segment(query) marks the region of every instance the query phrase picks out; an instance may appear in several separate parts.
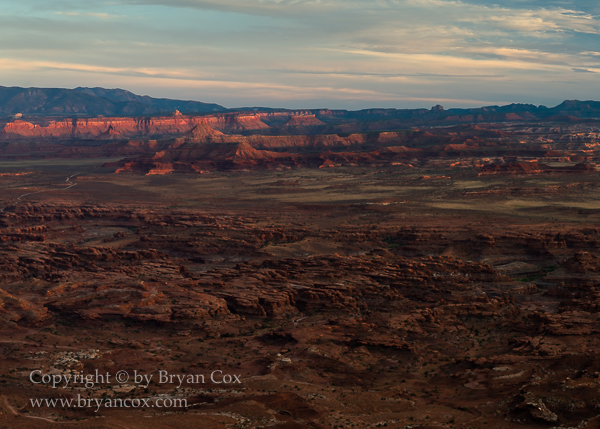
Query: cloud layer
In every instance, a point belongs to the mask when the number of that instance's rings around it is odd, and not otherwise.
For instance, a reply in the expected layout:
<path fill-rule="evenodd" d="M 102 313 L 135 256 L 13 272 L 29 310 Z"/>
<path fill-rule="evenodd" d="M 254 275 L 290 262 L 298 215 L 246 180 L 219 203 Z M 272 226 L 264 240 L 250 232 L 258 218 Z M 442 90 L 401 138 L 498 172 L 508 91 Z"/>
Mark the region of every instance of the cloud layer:
<path fill-rule="evenodd" d="M 597 3 L 583 1 L 570 3 L 505 0 L 500 2 L 439 0 L 128 0 L 77 2 L 73 1 L 7 0 L 0 17 L 0 84 L 24 86 L 95 86 L 120 87 L 149 95 L 220 103 L 228 106 L 321 107 L 343 108 L 386 107 L 425 107 L 437 102 L 458 106 L 525 102 L 553 105 L 565 99 L 600 99 L 597 82 L 600 75 L 600 21 Z"/>

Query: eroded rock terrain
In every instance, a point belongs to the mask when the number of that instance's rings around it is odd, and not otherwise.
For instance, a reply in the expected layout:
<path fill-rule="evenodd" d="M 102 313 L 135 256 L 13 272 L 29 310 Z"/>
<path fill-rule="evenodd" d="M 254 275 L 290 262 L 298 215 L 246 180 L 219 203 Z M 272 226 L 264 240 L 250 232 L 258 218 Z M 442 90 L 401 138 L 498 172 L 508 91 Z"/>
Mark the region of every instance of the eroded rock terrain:
<path fill-rule="evenodd" d="M 411 166 L 307 168 L 140 176 L 114 174 L 97 165 L 39 164 L 34 168 L 6 167 L 2 180 L 0 224 L 0 427 L 67 427 L 337 428 L 396 427 L 449 428 L 596 427 L 600 418 L 598 391 L 600 380 L 599 256 L 598 175 L 593 169 L 572 168 L 566 173 L 540 169 L 534 175 L 499 171 L 482 175 L 482 167 L 460 165 L 462 157 L 438 157 Z M 31 398 L 126 400 L 186 400 L 187 407 L 154 408 L 32 406 Z M 112 374 L 111 382 L 48 386 L 41 375 Z M 155 376 L 150 384 L 134 382 L 133 373 Z M 185 378 L 160 383 L 161 371 Z M 122 370 L 132 377 L 122 384 L 113 378 Z"/>
<path fill-rule="evenodd" d="M 0 140 L 0 427 L 159 428 L 480 428 L 594 428 L 600 426 L 599 293 L 600 266 L 599 131 L 594 102 L 566 102 L 552 109 L 525 105 L 471 109 L 373 109 L 356 112 L 323 110 L 215 112 L 220 105 L 187 105 L 205 114 L 154 114 L 175 100 L 148 100 L 119 92 L 109 94 L 82 88 L 76 97 L 117 97 L 92 108 L 148 113 L 146 117 L 86 117 L 83 109 L 74 118 L 20 115 L 3 121 Z M 30 91 L 29 97 L 46 97 L 47 93 Z"/>

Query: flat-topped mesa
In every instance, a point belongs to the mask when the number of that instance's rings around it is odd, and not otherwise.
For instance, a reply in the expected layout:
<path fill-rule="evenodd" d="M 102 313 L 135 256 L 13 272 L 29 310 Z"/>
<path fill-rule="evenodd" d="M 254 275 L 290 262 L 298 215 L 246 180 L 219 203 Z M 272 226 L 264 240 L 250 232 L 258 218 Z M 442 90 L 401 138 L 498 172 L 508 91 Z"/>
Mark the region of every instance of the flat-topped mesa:
<path fill-rule="evenodd" d="M 283 125 L 289 127 L 296 127 L 317 126 L 321 126 L 326 124 L 315 117 L 317 116 L 313 114 L 307 114 L 305 115 L 295 115 L 290 117 L 288 122 Z"/>
<path fill-rule="evenodd" d="M 66 138 L 85 139 L 106 138 L 107 135 L 117 136 L 121 138 L 126 138 L 155 135 L 180 135 L 188 131 L 202 121 L 202 117 L 170 116 L 172 117 L 140 118 L 105 118 L 71 119 L 31 122 L 20 120 L 7 123 L 0 134 L 0 138 L 7 139 L 46 138 L 62 139 Z"/>
<path fill-rule="evenodd" d="M 261 114 L 255 114 L 242 113 L 238 114 L 214 115 L 204 118 L 205 122 L 215 129 L 227 133 L 238 133 L 243 131 L 252 130 L 268 129 L 270 126 L 261 121 Z"/>
<path fill-rule="evenodd" d="M 244 111 L 198 115 L 185 115 L 176 110 L 169 115 L 136 117 L 120 117 L 112 116 L 89 118 L 61 118 L 21 116 L 11 115 L 10 119 L 0 122 L 0 140 L 52 139 L 64 140 L 69 139 L 101 139 L 160 138 L 181 137 L 199 124 L 205 124 L 214 130 L 226 134 L 261 135 L 275 135 L 282 136 L 306 134 L 314 135 L 327 134 L 349 135 L 355 133 L 406 130 L 418 124 L 470 124 L 484 122 L 526 121 L 537 117 L 530 112 L 522 109 L 513 110 L 497 107 L 474 109 L 429 110 L 425 109 L 369 109 L 358 111 L 333 111 L 325 109 L 306 110 L 256 111 Z M 486 136 L 486 130 L 477 130 L 481 138 L 496 138 L 500 136 Z M 475 132 L 474 128 L 468 132 Z"/>
<path fill-rule="evenodd" d="M 213 140 L 223 137 L 223 133 L 228 134 L 237 134 L 245 131 L 264 130 L 271 127 L 261 119 L 288 124 L 290 126 L 307 126 L 324 125 L 314 115 L 303 112 L 288 112 L 275 114 L 267 113 L 231 113 L 202 116 L 186 116 L 177 112 L 170 116 L 148 117 L 138 118 L 116 117 L 80 118 L 72 119 L 50 120 L 37 118 L 29 121 L 17 119 L 7 123 L 0 133 L 0 139 L 9 139 L 20 140 L 32 138 L 61 139 L 78 139 L 135 138 L 153 136 L 162 136 L 166 137 L 181 136 L 196 138 L 208 136 Z"/>

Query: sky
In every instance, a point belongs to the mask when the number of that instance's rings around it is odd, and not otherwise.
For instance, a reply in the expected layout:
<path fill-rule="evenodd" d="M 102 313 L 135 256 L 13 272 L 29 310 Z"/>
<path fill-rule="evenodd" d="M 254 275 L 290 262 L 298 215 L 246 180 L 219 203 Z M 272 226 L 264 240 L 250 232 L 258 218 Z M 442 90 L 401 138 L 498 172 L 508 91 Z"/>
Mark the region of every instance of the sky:
<path fill-rule="evenodd" d="M 0 0 L 0 86 L 73 88 L 79 86 L 127 89 L 139 95 L 211 102 L 232 108 L 249 106 L 341 109 L 430 107 L 438 103 L 447 108 L 520 103 L 554 106 L 566 99 L 600 100 L 600 3 L 596 0 L 567 1 L 553 0 L 469 0 L 123 0 Z"/>

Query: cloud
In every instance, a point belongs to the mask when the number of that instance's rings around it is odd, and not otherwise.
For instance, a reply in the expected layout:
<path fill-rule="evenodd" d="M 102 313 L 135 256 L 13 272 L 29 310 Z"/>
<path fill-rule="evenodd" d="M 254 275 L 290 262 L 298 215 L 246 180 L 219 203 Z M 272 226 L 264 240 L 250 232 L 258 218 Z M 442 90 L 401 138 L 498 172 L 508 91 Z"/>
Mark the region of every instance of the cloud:
<path fill-rule="evenodd" d="M 395 101 L 403 100 L 407 101 L 448 102 L 457 102 L 459 98 L 437 98 L 403 95 L 393 91 L 389 91 L 384 88 L 380 90 L 376 88 L 358 88 L 350 86 L 346 86 L 337 79 L 331 79 L 332 85 L 328 85 L 325 80 L 308 85 L 303 81 L 291 81 L 287 84 L 272 82 L 252 82 L 230 79 L 213 79 L 206 77 L 182 73 L 174 73 L 167 70 L 154 70 L 117 68 L 71 63 L 40 61 L 26 61 L 10 59 L 0 59 L 0 68 L 5 73 L 12 71 L 23 72 L 32 72 L 48 70 L 62 70 L 80 76 L 80 74 L 117 76 L 121 77 L 123 82 L 150 85 L 164 88 L 181 89 L 200 89 L 216 94 L 235 93 L 238 98 L 244 98 L 248 100 L 266 98 L 283 104 L 286 100 L 308 100 L 320 97 L 325 97 L 338 100 L 370 100 L 374 102 Z M 464 103 L 476 100 L 463 99 Z"/>
<path fill-rule="evenodd" d="M 368 4 L 367 2 L 359 0 L 348 0 L 346 3 L 341 0 L 175 0 L 171 1 L 167 0 L 124 0 L 122 3 L 144 5 L 157 5 L 169 7 L 177 7 L 216 10 L 226 12 L 244 13 L 253 15 L 298 17 L 317 12 L 322 12 L 338 10 L 342 12 L 349 7 L 355 7 L 356 4 Z"/>
<path fill-rule="evenodd" d="M 575 72 L 586 73 L 599 73 L 600 71 L 600 69 L 593 70 L 593 69 L 574 68 L 573 68 L 572 70 Z"/>
<path fill-rule="evenodd" d="M 600 25 L 596 16 L 582 11 L 560 7 L 551 8 L 533 5 L 529 9 L 471 4 L 470 2 L 443 0 L 262 0 L 124 0 L 124 3 L 142 5 L 159 5 L 167 7 L 177 7 L 289 18 L 293 20 L 299 20 L 310 17 L 313 22 L 319 24 L 326 22 L 334 23 L 339 19 L 353 19 L 354 29 L 360 30 L 364 25 L 373 26 L 393 24 L 397 27 L 411 28 L 411 23 L 431 22 L 437 28 L 448 22 L 461 22 L 467 24 L 491 25 L 496 28 L 511 31 L 518 31 L 538 35 L 542 33 L 572 31 L 594 34 L 599 34 Z"/>
<path fill-rule="evenodd" d="M 187 80 L 204 78 L 199 74 L 184 70 L 175 70 L 168 68 L 141 68 L 113 67 L 67 62 L 51 61 L 25 60 L 10 58 L 0 59 L 0 68 L 3 70 L 25 70 L 29 71 L 38 70 L 64 70 L 89 73 L 94 73 L 113 74 L 127 76 L 133 76 L 157 78 Z"/>
<path fill-rule="evenodd" d="M 600 34 L 600 23 L 594 16 L 571 10 L 563 9 L 548 10 L 544 9 L 520 11 L 503 9 L 499 9 L 500 15 L 485 16 L 489 14 L 482 14 L 481 21 L 500 29 L 511 31 L 515 31 L 540 36 L 547 35 L 553 33 L 576 32 L 592 34 Z"/>
<path fill-rule="evenodd" d="M 566 55 L 561 53 L 546 52 L 537 50 L 525 49 L 519 49 L 503 47 L 483 46 L 478 46 L 470 48 L 466 47 L 462 51 L 477 54 L 481 54 L 510 61 L 524 61 L 532 63 L 544 64 L 565 65 L 573 61 L 574 57 L 570 55 Z"/>
<path fill-rule="evenodd" d="M 337 76 L 358 77 L 394 78 L 415 77 L 434 77 L 457 78 L 471 78 L 475 77 L 484 78 L 505 77 L 504 75 L 494 74 L 484 74 L 480 75 L 466 74 L 454 74 L 432 73 L 405 73 L 401 74 L 385 73 L 359 72 L 355 71 L 328 71 L 306 70 L 278 69 L 280 70 L 272 70 L 279 73 L 299 74 Z"/>
<path fill-rule="evenodd" d="M 73 17 L 91 17 L 100 19 L 105 20 L 109 19 L 122 18 L 123 16 L 116 15 L 112 15 L 107 13 L 98 13 L 88 12 L 84 13 L 76 12 L 62 12 L 58 11 L 60 12 L 55 12 L 56 15 L 59 15 Z"/>
<path fill-rule="evenodd" d="M 459 55 L 431 54 L 412 54 L 375 52 L 367 50 L 350 50 L 345 52 L 356 55 L 361 55 L 367 57 L 381 58 L 393 61 L 398 65 L 402 65 L 405 69 L 418 70 L 445 70 L 448 74 L 475 75 L 479 75 L 483 71 L 489 70 L 516 71 L 520 70 L 525 71 L 562 71 L 568 68 L 564 65 L 528 61 L 524 59 L 515 58 L 497 59 L 484 59 L 470 58 Z M 511 52 L 507 48 L 505 52 Z"/>
<path fill-rule="evenodd" d="M 272 99 L 282 103 L 287 98 L 299 100 L 373 100 L 411 102 L 442 100 L 497 101 L 521 96 L 544 97 L 557 88 L 555 82 L 587 82 L 600 67 L 600 26 L 590 4 L 581 9 L 572 3 L 551 6 L 539 0 L 500 0 L 494 5 L 484 0 L 124 0 L 90 2 L 26 0 L 6 0 L 9 5 L 0 16 L 0 65 L 0 77 L 9 75 L 17 83 L 19 67 L 35 80 L 64 75 L 65 84 L 92 86 L 121 81 L 120 87 L 144 88 L 148 91 L 183 91 L 187 87 L 226 100 Z M 21 4 L 31 7 L 29 12 L 23 14 Z"/>

